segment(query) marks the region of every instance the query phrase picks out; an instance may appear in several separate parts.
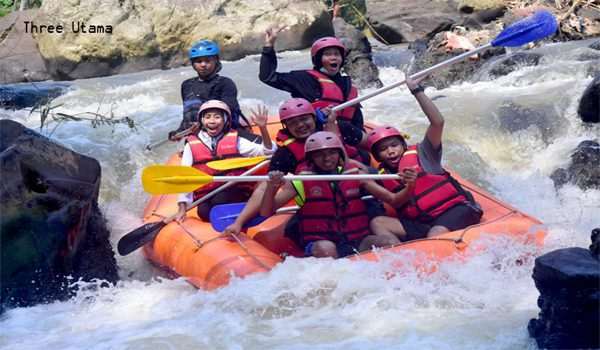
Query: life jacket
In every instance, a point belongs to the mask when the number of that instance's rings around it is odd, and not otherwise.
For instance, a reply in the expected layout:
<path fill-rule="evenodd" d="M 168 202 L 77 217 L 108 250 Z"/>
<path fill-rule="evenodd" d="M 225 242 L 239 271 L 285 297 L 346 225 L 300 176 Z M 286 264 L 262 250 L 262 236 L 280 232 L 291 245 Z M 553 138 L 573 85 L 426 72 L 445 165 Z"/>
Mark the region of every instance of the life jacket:
<path fill-rule="evenodd" d="M 410 200 L 402 206 L 396 209 L 400 217 L 426 222 L 431 221 L 449 209 L 459 204 L 471 202 L 473 197 L 446 171 L 442 174 L 436 174 L 426 173 L 423 169 L 419 161 L 418 156 L 417 145 L 409 146 L 404 153 L 399 163 L 398 169 L 410 168 L 414 168 L 418 173 Z M 396 192 L 400 190 L 404 187 L 401 182 L 394 180 L 386 180 L 382 182 L 386 188 L 391 191 Z"/>
<path fill-rule="evenodd" d="M 348 96 L 345 96 L 343 90 L 327 75 L 316 70 L 307 70 L 306 72 L 315 78 L 319 82 L 321 90 L 321 97 L 318 99 L 312 102 L 313 107 L 322 109 L 330 106 L 334 106 L 355 98 L 358 96 L 358 92 L 355 86 L 351 85 Z M 342 110 L 337 112 L 337 117 L 350 121 L 352 120 L 356 109 L 356 105 L 345 108 Z"/>
<path fill-rule="evenodd" d="M 236 131 L 230 131 L 219 140 L 214 150 L 212 150 L 203 143 L 195 134 L 185 138 L 190 147 L 193 159 L 193 167 L 211 176 L 224 175 L 241 175 L 246 169 L 244 168 L 225 171 L 221 171 L 210 168 L 206 163 L 214 160 L 241 157 L 238 148 L 238 135 Z M 194 191 L 193 198 L 194 201 L 221 185 L 221 183 L 213 182 L 199 188 L 198 190 Z M 251 188 L 253 185 L 246 183 L 239 183 L 235 187 L 246 188 Z"/>
<path fill-rule="evenodd" d="M 291 151 L 295 158 L 297 162 L 297 166 L 301 164 L 305 160 L 304 147 L 305 143 L 296 139 L 283 130 L 285 129 L 280 129 L 276 136 L 276 142 L 279 147 L 286 147 Z M 362 162 L 363 161 L 356 147 L 344 144 L 345 151 L 349 158 L 353 159 L 357 161 Z"/>
<path fill-rule="evenodd" d="M 292 181 L 297 193 L 296 202 L 300 207 L 298 214 L 298 232 L 304 244 L 312 241 L 325 240 L 336 242 L 359 241 L 369 234 L 369 219 L 366 206 L 360 195 L 360 180 L 346 180 L 344 181 Z M 345 167 L 345 170 L 352 170 L 355 166 Z M 343 172 L 340 167 L 339 172 Z"/>

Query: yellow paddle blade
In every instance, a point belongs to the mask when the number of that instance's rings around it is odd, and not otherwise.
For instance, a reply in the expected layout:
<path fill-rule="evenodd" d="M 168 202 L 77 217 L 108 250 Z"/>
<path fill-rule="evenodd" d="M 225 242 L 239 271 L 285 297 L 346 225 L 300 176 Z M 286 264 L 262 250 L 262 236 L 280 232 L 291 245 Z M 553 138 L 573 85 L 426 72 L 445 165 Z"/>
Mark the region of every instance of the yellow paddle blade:
<path fill-rule="evenodd" d="M 213 169 L 222 171 L 242 168 L 255 165 L 263 161 L 268 158 L 265 156 L 259 156 L 257 157 L 247 157 L 233 158 L 214 161 L 211 161 L 205 164 Z"/>
<path fill-rule="evenodd" d="M 191 192 L 208 183 L 213 182 L 213 177 L 202 172 L 192 167 L 184 166 L 160 165 L 153 165 L 145 168 L 142 174 L 142 183 L 145 191 L 152 194 L 160 194 L 183 193 Z"/>

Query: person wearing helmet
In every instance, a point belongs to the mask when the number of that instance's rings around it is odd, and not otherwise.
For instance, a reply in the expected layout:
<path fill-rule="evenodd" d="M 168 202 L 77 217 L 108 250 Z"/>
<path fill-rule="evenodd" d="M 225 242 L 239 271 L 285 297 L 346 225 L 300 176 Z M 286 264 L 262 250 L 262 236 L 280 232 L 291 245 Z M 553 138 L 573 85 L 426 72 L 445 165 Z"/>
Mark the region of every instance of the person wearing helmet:
<path fill-rule="evenodd" d="M 266 84 L 277 89 L 289 92 L 291 96 L 303 98 L 311 102 L 315 108 L 324 109 L 355 98 L 358 93 L 349 76 L 341 75 L 341 69 L 345 60 L 346 50 L 341 41 L 334 37 L 326 37 L 315 40 L 311 48 L 311 59 L 313 68 L 308 70 L 298 70 L 287 72 L 277 72 L 277 59 L 274 44 L 282 28 L 271 28 L 267 30 L 260 63 L 259 79 Z M 336 118 L 344 143 L 354 146 L 366 146 L 366 134 L 364 130 L 364 124 L 363 115 L 359 104 L 337 112 L 335 117 L 330 114 L 329 118 Z"/>
<path fill-rule="evenodd" d="M 261 131 L 263 143 L 259 144 L 247 138 L 242 134 L 231 128 L 231 111 L 228 105 L 222 101 L 216 100 L 210 100 L 201 105 L 199 112 L 199 117 L 201 128 L 197 135 L 187 136 L 181 161 L 181 165 L 193 167 L 209 175 L 239 175 L 246 169 L 238 169 L 226 172 L 219 172 L 207 166 L 206 163 L 213 160 L 247 156 L 249 157 L 274 154 L 276 147 L 272 143 L 267 130 L 268 111 L 263 107 L 258 107 L 257 111 L 253 111 L 253 122 L 257 124 Z M 204 220 L 208 220 L 210 209 L 215 205 L 224 203 L 245 201 L 249 198 L 252 188 L 248 187 L 248 182 L 231 187 L 221 192 L 198 206 L 198 216 Z M 179 222 L 183 220 L 191 202 L 200 198 L 220 185 L 216 183 L 211 183 L 200 188 L 194 192 L 180 195 L 178 203 L 179 209 L 176 218 Z"/>
<path fill-rule="evenodd" d="M 169 133 L 169 139 L 176 141 L 175 134 L 190 128 L 196 120 L 200 106 L 205 102 L 213 99 L 220 100 L 226 103 L 232 112 L 231 124 L 232 128 L 236 129 L 240 127 L 240 117 L 245 120 L 237 100 L 237 88 L 234 82 L 230 78 L 218 75 L 222 67 L 219 57 L 220 50 L 218 44 L 209 40 L 200 40 L 193 45 L 189 51 L 189 58 L 193 68 L 197 73 L 196 77 L 185 80 L 181 85 L 181 96 L 183 104 L 183 119 L 178 129 L 174 130 Z"/>
<path fill-rule="evenodd" d="M 381 185 L 373 181 L 365 181 L 365 188 L 378 198 L 390 204 L 396 209 L 401 225 L 397 223 L 395 228 L 406 231 L 409 239 L 431 237 L 447 232 L 464 228 L 479 222 L 483 212 L 469 192 L 464 189 L 441 165 L 442 149 L 442 138 L 444 119 L 437 108 L 424 92 L 422 87 L 412 80 L 407 80 L 407 86 L 413 94 L 420 105 L 430 124 L 422 141 L 415 145 L 407 145 L 405 136 L 392 126 L 381 126 L 374 129 L 368 134 L 368 145 L 375 159 L 380 162 L 381 173 L 399 173 L 401 180 L 384 180 Z"/>
<path fill-rule="evenodd" d="M 379 229 L 373 227 L 376 221 L 369 216 L 367 206 L 362 198 L 361 184 L 359 180 L 329 181 L 304 181 L 282 182 L 283 173 L 271 170 L 262 201 L 260 213 L 265 216 L 272 215 L 275 210 L 294 198 L 300 208 L 295 216 L 286 227 L 286 235 L 296 242 L 304 251 L 306 256 L 338 258 L 375 247 L 381 247 L 400 243 L 397 237 L 390 233 L 378 233 Z M 357 163 L 347 158 L 344 146 L 339 137 L 333 132 L 324 131 L 315 133 L 308 137 L 305 143 L 306 162 L 303 164 L 301 174 L 337 174 L 354 173 L 362 169 Z"/>
<path fill-rule="evenodd" d="M 271 158 L 269 167 L 269 171 L 278 171 L 284 173 L 296 173 L 299 165 L 305 160 L 304 153 L 304 148 L 306 139 L 317 131 L 324 129 L 330 131 L 334 131 L 334 127 L 332 123 L 318 124 L 316 118 L 316 111 L 310 102 L 302 98 L 292 98 L 287 100 L 280 106 L 279 113 L 279 117 L 283 127 L 278 132 L 276 136 L 276 141 L 278 146 L 277 150 Z M 257 215 L 260 208 L 261 199 L 267 184 L 261 183 L 257 187 L 249 200 L 243 210 L 233 223 L 224 230 L 225 233 L 234 234 L 239 234 L 245 222 Z M 356 154 L 356 149 L 344 144 L 346 154 Z M 372 205 L 373 215 L 377 214 L 378 206 Z"/>

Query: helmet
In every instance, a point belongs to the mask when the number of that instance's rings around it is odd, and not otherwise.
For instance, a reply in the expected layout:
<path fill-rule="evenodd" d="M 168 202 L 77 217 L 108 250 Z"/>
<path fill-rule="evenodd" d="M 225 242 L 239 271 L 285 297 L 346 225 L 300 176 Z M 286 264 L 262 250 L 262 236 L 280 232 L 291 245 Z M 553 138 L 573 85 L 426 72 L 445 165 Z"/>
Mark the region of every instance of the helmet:
<path fill-rule="evenodd" d="M 335 148 L 339 149 L 342 153 L 343 157 L 346 158 L 345 148 L 342 142 L 339 137 L 335 133 L 326 131 L 321 131 L 315 133 L 308 137 L 305 143 L 305 155 L 313 151 L 325 149 Z"/>
<path fill-rule="evenodd" d="M 408 138 L 408 136 L 402 133 L 395 128 L 391 126 L 380 126 L 375 128 L 370 132 L 368 134 L 367 139 L 368 149 L 374 154 L 373 148 L 375 144 L 384 139 L 390 137 L 400 137 L 405 148 L 406 147 L 405 138 Z"/>
<path fill-rule="evenodd" d="M 316 115 L 314 108 L 310 102 L 305 99 L 301 98 L 291 98 L 282 104 L 279 109 L 279 117 L 281 122 L 300 116 L 308 114 Z"/>
<path fill-rule="evenodd" d="M 314 66 L 318 67 L 322 64 L 318 61 L 320 61 L 319 56 L 320 51 L 326 48 L 331 47 L 336 47 L 340 49 L 343 60 L 345 59 L 346 51 L 345 47 L 340 40 L 335 37 L 324 37 L 316 40 L 313 44 L 311 48 L 311 55 L 312 61 Z"/>
<path fill-rule="evenodd" d="M 189 53 L 189 57 L 191 61 L 195 58 L 209 56 L 219 56 L 219 48 L 218 44 L 213 41 L 207 40 L 202 40 L 197 42 L 190 48 Z"/>
<path fill-rule="evenodd" d="M 217 100 L 209 100 L 201 105 L 198 114 L 200 121 L 202 120 L 202 116 L 204 112 L 210 109 L 218 109 L 224 112 L 225 112 L 224 120 L 225 122 L 226 127 L 227 126 L 230 119 L 231 113 L 231 112 L 227 104 L 221 101 Z"/>

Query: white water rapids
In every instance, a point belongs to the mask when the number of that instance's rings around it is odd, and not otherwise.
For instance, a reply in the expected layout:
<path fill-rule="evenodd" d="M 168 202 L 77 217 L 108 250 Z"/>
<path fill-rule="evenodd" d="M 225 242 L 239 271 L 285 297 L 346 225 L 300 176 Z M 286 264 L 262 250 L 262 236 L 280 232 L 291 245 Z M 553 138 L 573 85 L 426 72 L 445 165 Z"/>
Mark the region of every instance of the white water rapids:
<path fill-rule="evenodd" d="M 439 271 L 423 278 L 408 270 L 389 279 L 385 277 L 386 264 L 323 259 L 289 259 L 269 273 L 234 280 L 229 286 L 212 292 L 197 290 L 182 279 L 162 279 L 139 252 L 117 258 L 122 281 L 110 288 L 97 288 L 96 284 L 86 284 L 72 300 L 7 311 L 0 319 L 0 349 L 307 349 L 520 349 L 537 348 L 525 329 L 530 318 L 538 317 L 537 292 L 532 279 L 533 258 L 518 266 L 515 261 L 535 249 L 502 239 L 488 242 L 484 253 L 464 263 L 445 263 Z M 585 48 L 554 49 L 551 45 L 539 66 L 522 68 L 496 80 L 460 84 L 443 90 L 427 89 L 446 118 L 444 141 L 444 162 L 468 179 L 483 186 L 494 195 L 543 221 L 549 230 L 543 252 L 570 246 L 588 247 L 591 228 L 600 226 L 600 190 L 583 191 L 569 184 L 557 191 L 548 177 L 555 168 L 567 165 L 572 148 L 585 139 L 599 139 L 600 126 L 584 127 L 575 114 L 580 96 L 592 77 L 585 75 L 589 62 L 574 60 Z M 136 121 L 137 132 L 124 126 L 91 128 L 88 123 L 70 122 L 58 126 L 51 137 L 80 153 L 99 159 L 103 169 L 100 204 L 108 220 L 113 246 L 125 233 L 139 226 L 147 195 L 141 190 L 140 173 L 144 166 L 165 161 L 180 145 L 168 144 L 148 153 L 143 146 L 164 137 L 181 121 L 180 83 L 195 73 L 188 67 L 166 71 L 149 71 L 133 74 L 74 81 L 72 90 L 53 101 L 64 105 L 56 110 L 71 114 L 88 111 L 108 114 L 111 105 L 116 116 L 129 115 Z M 420 140 L 428 123 L 411 94 L 403 86 L 362 103 L 366 119 L 391 124 L 412 134 L 411 142 Z M 241 104 L 244 111 L 264 102 L 273 114 L 287 95 L 258 82 L 259 56 L 224 63 L 223 74 L 233 78 L 238 85 Z M 506 131 L 498 119 L 498 107 L 508 100 L 533 109 L 554 112 L 517 132 Z M 308 52 L 281 53 L 280 70 L 308 68 Z M 34 129 L 39 128 L 39 117 L 24 110 L 0 112 Z M 380 75 L 385 85 L 404 78 L 398 67 L 382 67 Z M 44 131 L 47 135 L 56 125 L 51 124 Z"/>

